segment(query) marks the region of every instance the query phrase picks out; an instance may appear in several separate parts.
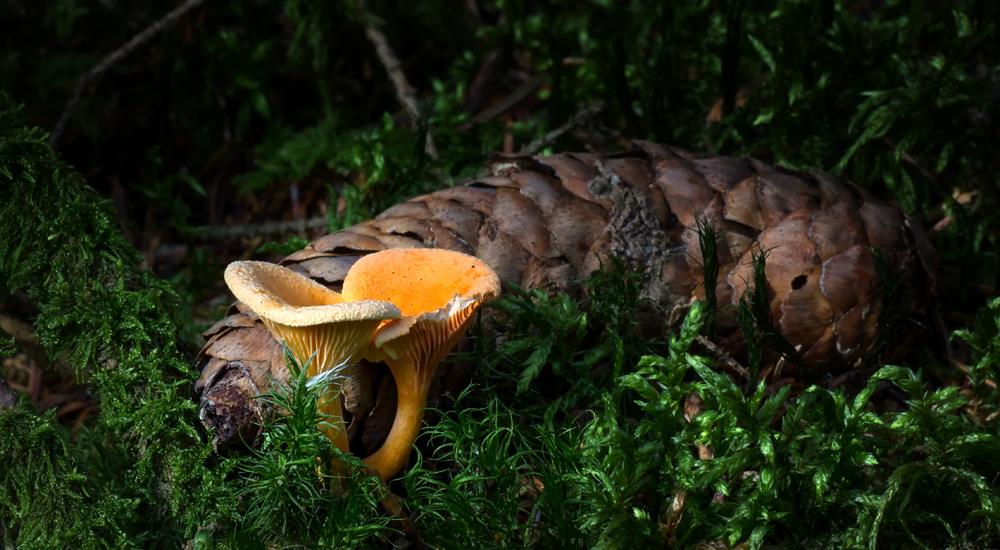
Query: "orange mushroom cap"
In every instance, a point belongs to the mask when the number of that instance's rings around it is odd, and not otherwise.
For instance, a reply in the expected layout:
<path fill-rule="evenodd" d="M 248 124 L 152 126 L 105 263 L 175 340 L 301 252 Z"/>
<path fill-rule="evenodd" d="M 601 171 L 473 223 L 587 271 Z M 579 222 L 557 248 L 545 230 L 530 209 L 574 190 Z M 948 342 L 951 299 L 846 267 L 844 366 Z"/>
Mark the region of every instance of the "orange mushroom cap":
<path fill-rule="evenodd" d="M 500 291 L 500 281 L 496 274 L 486 263 L 475 257 L 460 253 L 441 249 L 393 249 L 367 255 L 358 260 L 350 270 L 344 281 L 342 296 L 346 300 L 379 300 L 390 301 L 398 307 L 405 318 L 435 311 L 446 306 L 453 298 L 465 301 L 486 301 L 496 297 Z"/>
<path fill-rule="evenodd" d="M 385 445 L 364 461 L 386 478 L 392 477 L 402 468 L 419 431 L 429 386 L 438 365 L 451 350 L 465 331 L 479 305 L 498 296 L 500 292 L 500 282 L 495 272 L 486 264 L 477 258 L 460 253 L 437 249 L 393 249 L 362 257 L 350 270 L 343 284 L 343 298 L 351 300 L 384 300 L 396 304 L 402 312 L 403 318 L 386 322 L 377 332 L 368 359 L 385 361 L 395 377 L 399 397 L 396 418 Z"/>
<path fill-rule="evenodd" d="M 285 341 L 296 360 L 303 364 L 313 357 L 308 370 L 310 377 L 354 360 L 368 347 L 378 326 L 386 320 L 398 318 L 402 312 L 392 303 L 372 300 L 352 301 L 301 274 L 271 263 L 250 261 L 232 262 L 225 271 L 226 283 L 236 297 L 260 317 L 275 338 Z M 342 451 L 347 452 L 348 447 L 338 395 L 341 386 L 336 382 L 327 386 L 325 393 L 332 396 L 320 409 L 334 417 L 334 425 L 327 434 Z"/>

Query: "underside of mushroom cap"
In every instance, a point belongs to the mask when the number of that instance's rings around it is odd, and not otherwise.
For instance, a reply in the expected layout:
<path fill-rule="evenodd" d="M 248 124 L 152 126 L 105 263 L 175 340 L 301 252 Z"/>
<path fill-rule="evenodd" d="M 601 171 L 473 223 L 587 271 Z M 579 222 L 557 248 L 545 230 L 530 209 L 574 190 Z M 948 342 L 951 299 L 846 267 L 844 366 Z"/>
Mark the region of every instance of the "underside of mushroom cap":
<path fill-rule="evenodd" d="M 442 330 L 460 331 L 479 305 L 484 301 L 482 297 L 471 298 L 456 296 L 440 308 L 430 311 L 389 321 L 382 326 L 376 335 L 374 342 L 376 347 L 381 348 L 388 342 L 404 336 L 419 325 L 437 326 Z"/>
<path fill-rule="evenodd" d="M 461 308 L 457 298 L 453 303 L 457 308 L 441 308 L 432 313 L 390 321 L 379 330 L 376 336 L 375 345 L 377 349 L 393 360 L 386 359 L 396 379 L 398 388 L 403 392 L 409 392 L 414 386 L 427 386 L 434 375 L 437 366 L 452 349 L 465 332 L 480 302 L 469 300 L 460 300 L 466 304 Z M 392 368 L 400 361 L 412 365 L 413 369 Z"/>
<path fill-rule="evenodd" d="M 478 258 L 455 252 L 436 249 L 398 249 L 379 252 L 362 258 L 353 266 L 345 278 L 343 296 L 347 299 L 370 299 L 391 301 L 399 307 L 403 315 L 400 319 L 385 322 L 376 333 L 373 349 L 369 350 L 369 360 L 383 360 L 387 356 L 396 361 L 388 361 L 400 392 L 409 392 L 411 382 L 418 385 L 428 383 L 438 364 L 457 342 L 467 327 L 474 312 L 480 304 L 496 297 L 500 291 L 499 279 L 493 270 Z M 413 368 L 400 368 L 400 360 Z"/>
<path fill-rule="evenodd" d="M 271 263 L 252 261 L 232 262 L 225 271 L 225 281 L 237 298 L 263 319 L 293 327 L 301 327 L 329 323 L 367 319 L 386 320 L 400 317 L 400 310 L 390 302 L 374 300 L 353 301 L 347 300 L 341 295 L 292 270 Z"/>

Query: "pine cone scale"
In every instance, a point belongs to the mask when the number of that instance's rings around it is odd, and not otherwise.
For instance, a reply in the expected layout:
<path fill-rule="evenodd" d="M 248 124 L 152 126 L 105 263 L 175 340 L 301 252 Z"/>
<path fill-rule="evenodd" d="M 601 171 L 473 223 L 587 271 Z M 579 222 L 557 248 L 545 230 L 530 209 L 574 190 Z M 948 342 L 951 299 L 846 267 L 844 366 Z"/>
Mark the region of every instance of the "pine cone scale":
<path fill-rule="evenodd" d="M 541 211 L 534 202 L 515 188 L 503 187 L 497 189 L 496 195 L 493 206 L 493 217 L 497 222 L 497 229 L 504 233 L 518 243 L 535 258 L 542 260 L 551 258 L 554 251 L 550 241 L 551 234 L 545 224 Z"/>
<path fill-rule="evenodd" d="M 447 199 L 431 198 L 426 201 L 429 216 L 435 219 L 447 230 L 454 233 L 461 240 L 474 250 L 478 248 L 478 228 L 482 225 L 483 215 L 474 209 L 465 206 L 453 200 Z"/>
<path fill-rule="evenodd" d="M 731 221 L 758 232 L 766 227 L 757 195 L 758 179 L 756 175 L 746 178 L 734 185 L 725 193 L 723 215 L 725 219 Z"/>
<path fill-rule="evenodd" d="M 682 159 L 669 159 L 656 164 L 657 182 L 678 221 L 685 227 L 695 227 L 695 217 L 704 212 L 718 195 L 706 184 L 700 174 L 695 171 Z"/>
<path fill-rule="evenodd" d="M 575 156 L 565 155 L 555 155 L 544 157 L 538 157 L 538 163 L 552 171 L 566 190 L 577 197 L 600 206 L 606 211 L 611 209 L 612 203 L 606 199 L 599 199 L 589 192 L 587 184 L 600 174 L 591 164 Z"/>
<path fill-rule="evenodd" d="M 820 277 L 820 287 L 835 311 L 844 312 L 858 304 L 863 303 L 866 298 L 879 283 L 870 251 L 864 245 L 858 244 L 823 262 Z"/>

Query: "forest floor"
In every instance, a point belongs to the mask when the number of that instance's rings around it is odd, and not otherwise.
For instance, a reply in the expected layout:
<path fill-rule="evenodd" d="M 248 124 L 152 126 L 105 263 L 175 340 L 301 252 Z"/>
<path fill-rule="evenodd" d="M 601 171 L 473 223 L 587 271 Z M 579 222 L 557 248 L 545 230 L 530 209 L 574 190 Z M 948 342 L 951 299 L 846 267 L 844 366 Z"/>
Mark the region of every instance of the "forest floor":
<path fill-rule="evenodd" d="M 621 2 L 416 1 L 403 5 L 355 0 L 77 2 L 53 0 L 0 5 L 0 200 L 0 319 L 3 380 L 28 397 L 16 405 L 0 386 L 0 435 L 0 461 L 19 466 L 0 473 L 0 537 L 8 547 L 385 547 L 390 544 L 439 547 L 892 548 L 990 548 L 1000 540 L 1000 397 L 998 198 L 1000 191 L 1000 6 L 984 0 L 912 3 L 892 0 Z M 268 429 L 266 443 L 256 452 L 216 454 L 198 420 L 192 366 L 206 329 L 222 318 L 233 299 L 221 277 L 226 264 L 239 259 L 278 260 L 323 234 L 355 225 L 402 201 L 480 177 L 489 153 L 611 153 L 630 148 L 634 138 L 667 143 L 692 151 L 754 158 L 795 169 L 823 168 L 900 207 L 925 228 L 941 258 L 934 297 L 924 311 L 906 319 L 922 331 L 907 349 L 858 373 L 790 389 L 747 384 L 711 369 L 720 357 L 705 346 L 706 309 L 694 306 L 682 329 L 665 341 L 638 338 L 629 317 L 640 306 L 624 270 L 583 282 L 602 300 L 585 303 L 540 293 L 510 293 L 496 308 L 507 317 L 496 342 L 478 331 L 460 359 L 478 365 L 471 387 L 445 406 L 420 442 L 421 460 L 390 487 L 404 499 L 410 523 L 397 521 L 382 510 L 371 480 L 359 473 L 344 483 L 316 475 L 316 456 L 329 456 L 329 445 L 301 426 L 315 425 L 316 399 L 297 385 L 274 399 L 291 415 Z M 601 362 L 616 366 L 584 385 L 572 381 Z M 544 390 L 525 391 L 524 380 L 542 376 Z"/>

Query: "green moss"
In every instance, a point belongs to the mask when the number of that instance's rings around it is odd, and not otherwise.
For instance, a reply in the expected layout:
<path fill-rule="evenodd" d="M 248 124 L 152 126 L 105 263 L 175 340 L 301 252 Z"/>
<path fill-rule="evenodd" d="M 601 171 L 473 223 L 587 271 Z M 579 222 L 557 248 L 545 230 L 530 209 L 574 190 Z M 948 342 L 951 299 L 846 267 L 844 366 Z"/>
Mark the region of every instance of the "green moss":
<path fill-rule="evenodd" d="M 0 519 L 9 538 L 17 532 L 19 545 L 44 547 L 77 546 L 148 547 L 153 544 L 177 547 L 200 526 L 224 518 L 229 511 L 224 477 L 231 466 L 212 454 L 190 395 L 194 374 L 176 346 L 177 331 L 168 308 L 176 301 L 170 286 L 138 268 L 139 255 L 125 240 L 111 205 L 83 184 L 82 179 L 55 158 L 41 130 L 24 127 L 17 108 L 5 94 L 0 94 L 0 296 L 24 295 L 38 312 L 32 320 L 38 337 L 52 358 L 66 351 L 79 377 L 93 383 L 102 409 L 97 421 L 82 432 L 76 447 L 65 444 L 53 413 L 37 417 L 23 400 L 16 411 L 0 415 L 5 426 L 0 460 L 5 466 L 2 490 L 6 497 Z"/>

